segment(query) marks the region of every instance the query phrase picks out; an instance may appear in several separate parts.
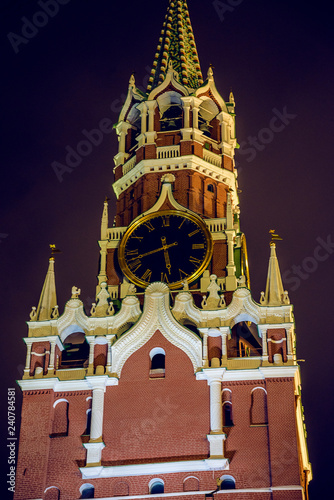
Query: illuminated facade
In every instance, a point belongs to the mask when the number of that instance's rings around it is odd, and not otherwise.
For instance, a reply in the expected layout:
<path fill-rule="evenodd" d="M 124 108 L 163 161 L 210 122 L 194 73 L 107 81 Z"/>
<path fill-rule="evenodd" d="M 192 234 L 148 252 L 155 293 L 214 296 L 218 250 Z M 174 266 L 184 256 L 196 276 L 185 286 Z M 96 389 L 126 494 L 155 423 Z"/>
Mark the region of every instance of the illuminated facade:
<path fill-rule="evenodd" d="M 186 2 L 170 0 L 146 94 L 140 91 L 131 75 L 128 92 L 116 129 L 120 143 L 115 159 L 115 181 L 113 185 L 118 202 L 114 223 L 109 225 L 107 200 L 104 205 L 101 225 L 100 264 L 95 302 L 87 315 L 76 286 L 61 316 L 58 308 L 52 255 L 38 307 L 31 311 L 24 376 L 19 383 L 23 393 L 22 419 L 15 500 L 71 500 L 79 498 L 115 499 L 119 497 L 144 498 L 153 495 L 178 499 L 222 497 L 227 499 L 294 500 L 307 499 L 307 487 L 312 475 L 308 458 L 301 402 L 300 374 L 296 356 L 293 312 L 287 292 L 283 289 L 273 235 L 266 288 L 257 304 L 251 296 L 245 235 L 240 230 L 237 172 L 234 159 L 237 143 L 235 133 L 235 102 L 232 92 L 226 102 L 217 91 L 211 66 L 203 80 Z"/>

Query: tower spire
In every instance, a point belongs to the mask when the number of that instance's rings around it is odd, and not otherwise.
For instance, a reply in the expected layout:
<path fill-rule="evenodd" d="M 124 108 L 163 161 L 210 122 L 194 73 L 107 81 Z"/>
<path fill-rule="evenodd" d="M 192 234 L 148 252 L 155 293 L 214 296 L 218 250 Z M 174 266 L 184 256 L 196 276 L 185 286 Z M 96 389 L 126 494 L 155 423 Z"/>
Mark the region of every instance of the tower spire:
<path fill-rule="evenodd" d="M 163 82 L 167 73 L 169 60 L 171 61 L 174 69 L 178 74 L 180 83 L 196 90 L 203 83 L 203 79 L 195 41 L 186 0 L 169 0 L 169 4 L 166 15 L 154 60 L 148 87 L 149 92 Z"/>
<path fill-rule="evenodd" d="M 283 304 L 284 292 L 279 265 L 276 253 L 276 245 L 273 241 L 270 243 L 271 253 L 269 261 L 267 280 L 265 295 L 265 304 L 271 306 L 277 306 Z"/>
<path fill-rule="evenodd" d="M 49 265 L 48 269 L 41 294 L 36 313 L 35 320 L 38 321 L 42 321 L 51 319 L 52 311 L 57 306 L 57 302 L 54 267 L 55 259 L 53 255 L 54 251 L 52 244 L 50 246 L 52 249 L 52 254 L 49 260 Z"/>

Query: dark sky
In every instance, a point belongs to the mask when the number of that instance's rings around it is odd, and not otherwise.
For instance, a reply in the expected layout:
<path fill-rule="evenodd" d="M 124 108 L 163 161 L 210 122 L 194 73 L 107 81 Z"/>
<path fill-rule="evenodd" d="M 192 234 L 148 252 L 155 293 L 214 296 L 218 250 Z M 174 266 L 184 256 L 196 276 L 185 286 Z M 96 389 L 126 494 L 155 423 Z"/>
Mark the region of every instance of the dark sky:
<path fill-rule="evenodd" d="M 116 152 L 116 136 L 112 133 L 59 182 L 51 165 L 56 161 L 64 163 L 67 145 L 75 149 L 84 137 L 82 131 L 96 128 L 102 119 L 110 118 L 115 124 L 131 73 L 135 70 L 137 86 L 145 84 L 153 59 L 168 1 L 155 1 L 63 0 L 54 18 L 36 15 L 42 9 L 35 0 L 2 0 L 0 10 L 2 62 L 0 103 L 2 112 L 0 210 L 0 245 L 2 369 L 2 389 L 1 408 L 6 409 L 6 388 L 14 385 L 25 361 L 24 337 L 31 307 L 37 305 L 48 263 L 48 243 L 56 243 L 63 253 L 57 257 L 56 272 L 58 299 L 61 312 L 74 284 L 82 289 L 82 298 L 88 309 L 94 297 L 99 252 L 97 243 L 104 198 L 111 197 L 110 221 L 114 212 L 113 179 L 113 156 Z M 332 489 L 330 483 L 333 439 L 332 334 L 328 314 L 332 307 L 334 249 L 332 136 L 333 130 L 333 41 L 330 2 L 230 0 L 220 2 L 189 0 L 189 7 L 203 73 L 212 62 L 217 88 L 225 99 L 233 88 L 237 107 L 237 138 L 242 147 L 238 154 L 242 229 L 247 236 L 253 297 L 257 302 L 265 284 L 269 253 L 268 229 L 276 229 L 284 239 L 277 247 L 281 270 L 295 310 L 298 358 L 307 361 L 301 364 L 304 403 L 310 455 L 315 477 L 310 489 L 310 500 L 324 499 Z M 21 39 L 23 26 L 32 20 L 46 26 L 23 33 L 31 38 Z M 5 415 L 0 433 L 6 438 Z M 2 443 L 1 456 L 6 461 L 6 447 Z M 285 115 L 280 124 L 273 117 Z"/>

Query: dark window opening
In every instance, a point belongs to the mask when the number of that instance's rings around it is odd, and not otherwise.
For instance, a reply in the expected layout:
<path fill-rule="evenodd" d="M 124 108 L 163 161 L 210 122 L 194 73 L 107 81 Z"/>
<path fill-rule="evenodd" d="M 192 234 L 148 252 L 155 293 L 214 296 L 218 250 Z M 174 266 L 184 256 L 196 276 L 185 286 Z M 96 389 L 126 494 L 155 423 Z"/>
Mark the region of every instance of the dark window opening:
<path fill-rule="evenodd" d="M 150 490 L 150 494 L 163 494 L 164 492 L 164 484 L 161 482 L 156 482 L 151 486 Z"/>
<path fill-rule="evenodd" d="M 172 104 L 164 113 L 160 120 L 161 126 L 161 131 L 165 131 L 178 130 L 182 128 L 182 107 L 176 104 Z"/>
<path fill-rule="evenodd" d="M 93 486 L 89 486 L 84 488 L 81 490 L 81 499 L 90 499 L 94 498 L 94 488 Z"/>
<path fill-rule="evenodd" d="M 235 325 L 232 329 L 232 333 L 227 343 L 228 355 L 229 358 L 235 357 L 239 358 L 250 357 L 257 357 L 262 356 L 262 340 L 258 333 L 257 327 L 253 322 L 248 321 L 246 322 L 241 322 Z"/>
<path fill-rule="evenodd" d="M 220 490 L 226 490 L 235 489 L 235 481 L 232 479 L 224 479 L 221 484 Z"/>
<path fill-rule="evenodd" d="M 225 403 L 223 406 L 223 426 L 226 427 L 231 427 L 235 424 L 233 424 L 232 409 L 232 404 L 228 403 Z"/>
<path fill-rule="evenodd" d="M 72 368 L 82 368 L 88 366 L 89 349 L 89 345 L 86 341 L 84 333 L 77 332 L 70 335 L 66 340 L 64 345 L 64 349 L 61 356 L 61 369 Z"/>
<path fill-rule="evenodd" d="M 151 368 L 152 370 L 157 369 L 165 369 L 165 355 L 163 354 L 155 354 L 152 359 Z"/>
<path fill-rule="evenodd" d="M 212 193 L 214 193 L 214 186 L 211 184 L 210 183 L 207 187 L 207 190 Z"/>

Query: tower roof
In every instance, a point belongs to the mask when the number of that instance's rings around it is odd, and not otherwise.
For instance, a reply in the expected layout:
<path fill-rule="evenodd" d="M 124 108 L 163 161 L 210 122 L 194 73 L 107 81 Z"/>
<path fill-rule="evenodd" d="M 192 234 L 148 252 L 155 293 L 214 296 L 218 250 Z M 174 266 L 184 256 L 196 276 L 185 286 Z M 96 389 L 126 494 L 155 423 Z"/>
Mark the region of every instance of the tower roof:
<path fill-rule="evenodd" d="M 39 321 L 47 320 L 51 319 L 51 315 L 53 310 L 57 304 L 56 287 L 55 282 L 54 261 L 54 257 L 49 258 L 49 265 L 40 298 L 36 313 L 36 320 Z"/>
<path fill-rule="evenodd" d="M 166 15 L 154 60 L 148 87 L 149 92 L 163 82 L 167 73 L 169 60 L 171 61 L 174 69 L 178 74 L 180 83 L 193 89 L 196 89 L 203 84 L 203 79 L 199 60 L 186 0 L 169 0 L 169 4 Z"/>
<path fill-rule="evenodd" d="M 265 296 L 266 304 L 270 306 L 274 306 L 281 305 L 284 294 L 284 292 L 279 265 L 276 253 L 276 245 L 272 241 L 271 246 L 271 253 L 269 262 L 267 280 Z"/>

